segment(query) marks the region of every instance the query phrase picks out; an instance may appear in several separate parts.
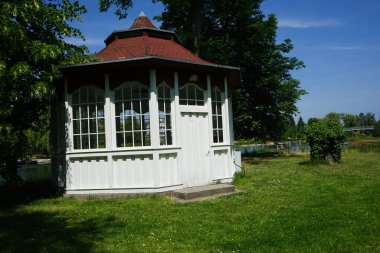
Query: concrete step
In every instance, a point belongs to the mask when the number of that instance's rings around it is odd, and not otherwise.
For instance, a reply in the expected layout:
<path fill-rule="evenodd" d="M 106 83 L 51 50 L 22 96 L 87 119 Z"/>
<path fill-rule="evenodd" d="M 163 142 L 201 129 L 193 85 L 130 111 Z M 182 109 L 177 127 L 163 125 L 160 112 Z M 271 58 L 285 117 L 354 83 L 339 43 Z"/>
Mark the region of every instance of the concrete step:
<path fill-rule="evenodd" d="M 187 188 L 179 190 L 174 191 L 172 194 L 173 197 L 177 199 L 184 200 L 190 200 L 203 199 L 209 197 L 221 195 L 230 194 L 235 192 L 235 188 L 233 185 L 225 184 L 211 184 L 213 185 L 208 185 L 204 186 Z"/>

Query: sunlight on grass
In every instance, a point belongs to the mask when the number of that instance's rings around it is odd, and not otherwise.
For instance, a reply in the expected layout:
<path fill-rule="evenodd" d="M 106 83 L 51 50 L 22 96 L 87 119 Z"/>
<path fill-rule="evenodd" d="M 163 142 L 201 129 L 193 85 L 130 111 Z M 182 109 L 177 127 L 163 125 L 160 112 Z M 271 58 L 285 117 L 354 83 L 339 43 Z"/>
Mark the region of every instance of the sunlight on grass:
<path fill-rule="evenodd" d="M 375 252 L 380 250 L 379 218 L 380 190 L 380 160 L 379 153 L 348 150 L 343 153 L 343 162 L 331 166 L 324 164 L 310 164 L 306 155 L 298 155 L 273 158 L 255 158 L 245 159 L 246 176 L 236 178 L 235 185 L 242 193 L 202 202 L 183 204 L 174 203 L 164 196 L 140 197 L 105 199 L 94 198 L 86 199 L 64 198 L 35 200 L 31 203 L 0 209 L 0 240 L 2 251 L 9 252 L 157 252 L 266 252 L 270 251 L 283 252 Z"/>

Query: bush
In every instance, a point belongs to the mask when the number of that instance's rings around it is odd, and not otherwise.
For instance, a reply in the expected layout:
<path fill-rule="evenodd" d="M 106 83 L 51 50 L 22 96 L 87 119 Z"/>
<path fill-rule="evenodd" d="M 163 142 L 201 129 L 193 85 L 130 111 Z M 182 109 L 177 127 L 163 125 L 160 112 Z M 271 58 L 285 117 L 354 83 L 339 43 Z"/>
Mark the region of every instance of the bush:
<path fill-rule="evenodd" d="M 305 131 L 310 148 L 311 161 L 318 161 L 327 160 L 331 158 L 336 162 L 341 160 L 341 144 L 345 139 L 343 127 L 336 119 L 327 118 L 316 121 L 311 124 L 306 126 Z"/>

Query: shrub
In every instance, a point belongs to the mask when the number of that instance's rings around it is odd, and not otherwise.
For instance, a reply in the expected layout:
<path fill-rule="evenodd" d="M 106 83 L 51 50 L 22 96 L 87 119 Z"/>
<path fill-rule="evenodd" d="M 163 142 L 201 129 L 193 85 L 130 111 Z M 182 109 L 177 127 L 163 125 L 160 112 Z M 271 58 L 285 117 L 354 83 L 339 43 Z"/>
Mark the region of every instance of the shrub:
<path fill-rule="evenodd" d="M 311 161 L 316 161 L 327 160 L 331 158 L 335 161 L 340 161 L 341 157 L 341 144 L 345 139 L 343 127 L 336 119 L 327 118 L 316 121 L 312 124 L 306 126 L 305 131 L 310 148 Z"/>

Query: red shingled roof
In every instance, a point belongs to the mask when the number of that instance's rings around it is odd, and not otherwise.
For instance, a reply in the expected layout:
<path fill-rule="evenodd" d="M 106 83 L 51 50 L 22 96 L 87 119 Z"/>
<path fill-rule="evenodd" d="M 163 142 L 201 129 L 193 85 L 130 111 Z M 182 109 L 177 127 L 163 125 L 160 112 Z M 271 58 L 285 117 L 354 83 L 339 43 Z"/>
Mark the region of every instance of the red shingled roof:
<path fill-rule="evenodd" d="M 159 57 L 198 63 L 210 63 L 198 57 L 173 40 L 162 39 L 148 36 L 146 34 L 142 36 L 115 40 L 102 50 L 96 56 L 105 61 L 124 59 L 138 58 L 142 57 L 155 56 Z"/>
<path fill-rule="evenodd" d="M 154 26 L 151 21 L 147 18 L 143 12 L 142 12 L 138 18 L 136 18 L 134 22 L 129 29 L 146 28 L 151 28 L 156 29 L 158 28 Z"/>
<path fill-rule="evenodd" d="M 193 54 L 193 53 L 183 47 L 174 33 L 158 29 L 150 21 L 142 12 L 138 18 L 136 18 L 130 29 L 117 31 L 113 32 L 106 40 L 107 46 L 96 55 L 99 58 L 104 61 L 108 61 L 124 59 L 129 59 L 156 56 L 167 59 L 172 59 L 177 61 L 181 61 L 199 63 L 210 63 Z"/>

